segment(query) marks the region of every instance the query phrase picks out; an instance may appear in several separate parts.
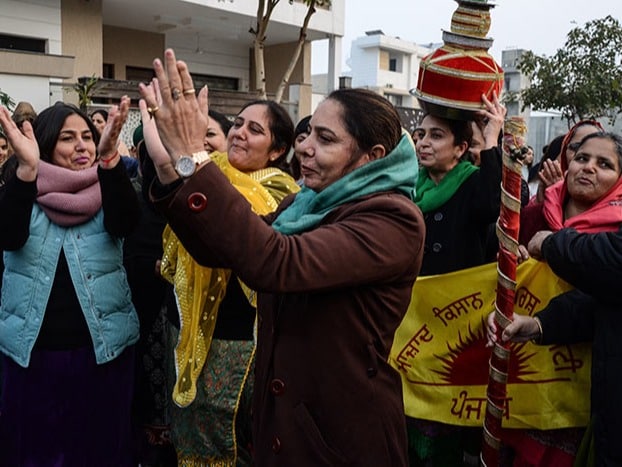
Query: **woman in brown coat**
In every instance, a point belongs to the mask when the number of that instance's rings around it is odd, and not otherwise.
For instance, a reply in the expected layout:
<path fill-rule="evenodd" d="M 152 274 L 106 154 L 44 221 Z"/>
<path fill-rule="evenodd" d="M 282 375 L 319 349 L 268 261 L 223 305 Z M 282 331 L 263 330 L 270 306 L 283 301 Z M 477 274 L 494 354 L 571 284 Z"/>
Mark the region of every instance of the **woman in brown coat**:
<path fill-rule="evenodd" d="M 244 282 L 258 292 L 258 338 L 253 409 L 253 443 L 256 465 L 311 466 L 331 465 L 407 466 L 405 422 L 399 376 L 387 363 L 394 332 L 405 313 L 421 262 L 425 222 L 413 201 L 418 165 L 410 136 L 403 134 L 397 113 L 390 103 L 373 92 L 355 89 L 335 91 L 318 107 L 309 124 L 310 133 L 298 149 L 304 186 L 298 194 L 286 199 L 275 214 L 260 219 L 201 149 L 207 123 L 207 89 L 203 89 L 196 98 L 185 62 L 176 62 L 173 50 L 166 50 L 166 72 L 160 60 L 153 61 L 157 79 L 149 86 L 141 85 L 143 120 L 157 123 L 144 131 L 146 138 L 162 139 L 161 150 L 151 154 L 158 169 L 158 179 L 151 192 L 175 231 L 194 258 L 204 265 L 231 268 Z M 184 154 L 198 163 L 184 166 Z"/>

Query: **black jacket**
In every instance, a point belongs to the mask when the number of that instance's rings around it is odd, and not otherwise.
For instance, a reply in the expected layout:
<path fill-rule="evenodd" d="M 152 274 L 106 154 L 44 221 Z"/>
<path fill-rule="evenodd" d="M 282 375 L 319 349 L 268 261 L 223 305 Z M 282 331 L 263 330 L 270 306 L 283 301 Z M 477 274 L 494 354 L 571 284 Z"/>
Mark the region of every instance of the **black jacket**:
<path fill-rule="evenodd" d="M 622 465 L 622 444 L 619 440 L 622 434 L 622 295 L 620 288 L 622 281 L 622 233 L 580 234 L 571 229 L 564 229 L 544 240 L 542 248 L 543 256 L 556 274 L 578 288 L 553 299 L 544 310 L 537 314 L 543 324 L 543 344 L 593 341 L 592 370 L 591 409 L 593 418 L 596 460 L 597 466 Z"/>
<path fill-rule="evenodd" d="M 437 209 L 424 214 L 426 228 L 425 247 L 421 275 L 441 274 L 476 266 L 495 259 L 487 258 L 486 249 L 489 225 L 495 221 L 499 215 L 501 172 L 502 166 L 500 149 L 497 147 L 482 151 L 480 169 L 469 177 L 446 203 Z"/>

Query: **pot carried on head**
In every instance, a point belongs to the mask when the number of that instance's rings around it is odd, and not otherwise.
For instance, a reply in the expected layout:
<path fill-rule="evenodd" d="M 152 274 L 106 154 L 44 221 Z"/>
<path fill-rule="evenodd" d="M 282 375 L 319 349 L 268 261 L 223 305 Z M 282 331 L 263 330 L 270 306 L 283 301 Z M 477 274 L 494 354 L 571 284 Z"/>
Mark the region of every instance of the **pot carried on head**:
<path fill-rule="evenodd" d="M 481 97 L 482 93 L 491 100 L 493 91 L 500 95 L 503 85 L 503 70 L 488 52 L 493 42 L 493 38 L 486 38 L 490 28 L 490 8 L 495 7 L 486 0 L 456 0 L 459 5 L 452 17 L 451 31 L 443 31 L 444 45 L 421 60 L 417 88 L 411 91 L 418 99 L 421 106 L 425 112 L 444 118 L 463 119 L 471 119 L 473 112 L 483 108 Z"/>

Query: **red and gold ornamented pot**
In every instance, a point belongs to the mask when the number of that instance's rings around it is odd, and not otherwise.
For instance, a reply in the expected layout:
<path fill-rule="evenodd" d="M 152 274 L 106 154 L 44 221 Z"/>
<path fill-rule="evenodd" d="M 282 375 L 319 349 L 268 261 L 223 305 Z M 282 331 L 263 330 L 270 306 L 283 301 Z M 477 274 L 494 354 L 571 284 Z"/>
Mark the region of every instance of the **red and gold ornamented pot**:
<path fill-rule="evenodd" d="M 413 92 L 425 112 L 445 118 L 464 119 L 472 118 L 474 112 L 483 108 L 481 97 L 483 93 L 490 100 L 494 91 L 500 96 L 503 86 L 503 70 L 488 52 L 493 40 L 485 37 L 490 27 L 490 8 L 494 6 L 485 0 L 456 0 L 459 5 L 452 18 L 450 31 L 444 31 L 443 35 L 444 45 L 421 60 L 417 86 Z"/>

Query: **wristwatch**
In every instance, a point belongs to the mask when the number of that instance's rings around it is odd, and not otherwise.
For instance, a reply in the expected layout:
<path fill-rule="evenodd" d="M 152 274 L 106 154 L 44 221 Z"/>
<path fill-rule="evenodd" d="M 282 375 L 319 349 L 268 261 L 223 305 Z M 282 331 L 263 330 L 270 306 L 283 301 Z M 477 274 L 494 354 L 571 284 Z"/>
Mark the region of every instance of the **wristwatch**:
<path fill-rule="evenodd" d="M 206 161 L 210 159 L 209 153 L 206 151 L 202 151 L 191 154 L 193 155 L 183 155 L 178 158 L 175 165 L 175 169 L 179 176 L 183 178 L 187 178 L 191 176 L 196 172 L 197 166 Z"/>

